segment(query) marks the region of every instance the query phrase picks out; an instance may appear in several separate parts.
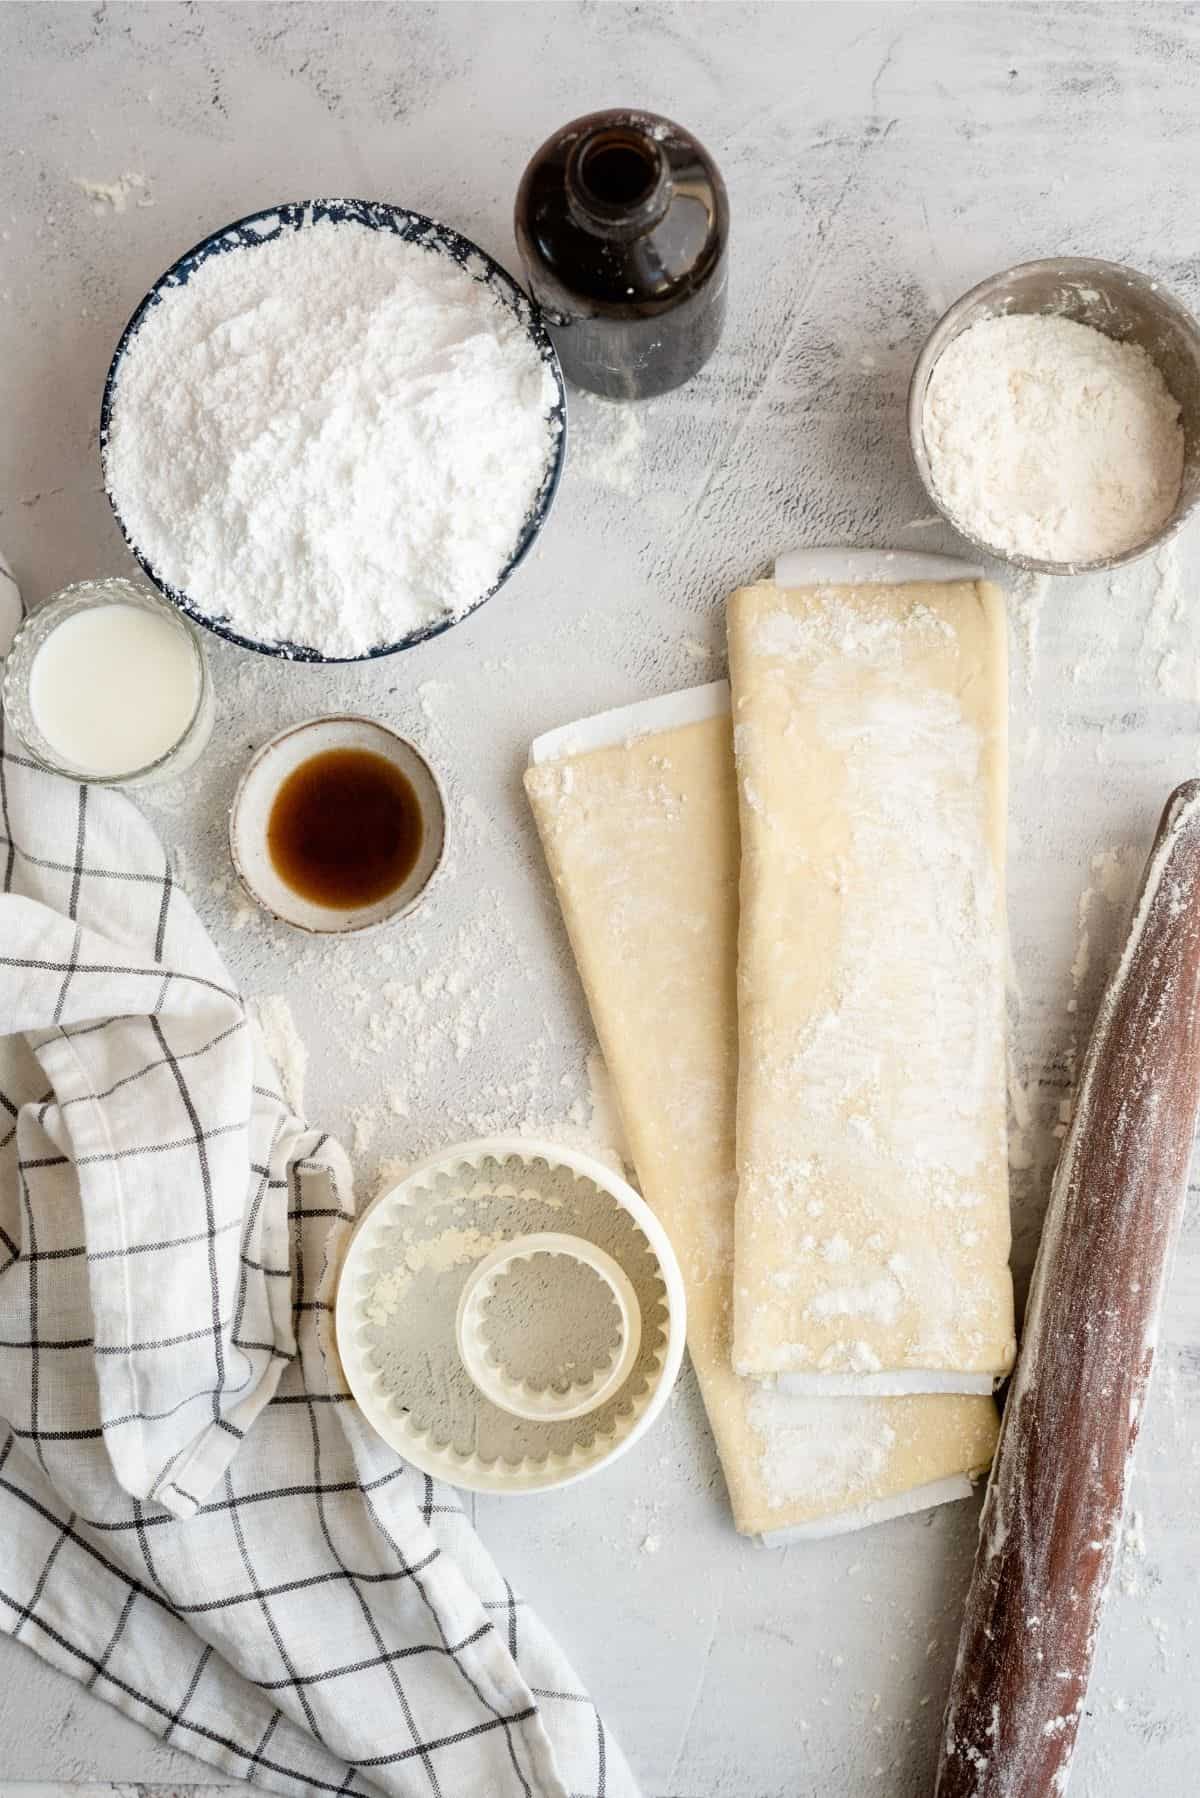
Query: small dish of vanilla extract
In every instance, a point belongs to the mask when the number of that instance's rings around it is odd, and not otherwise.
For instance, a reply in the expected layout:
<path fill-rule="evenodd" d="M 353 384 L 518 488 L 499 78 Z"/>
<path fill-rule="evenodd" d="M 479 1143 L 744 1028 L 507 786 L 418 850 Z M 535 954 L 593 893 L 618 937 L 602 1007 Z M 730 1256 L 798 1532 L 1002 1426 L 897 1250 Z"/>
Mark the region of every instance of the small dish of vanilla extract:
<path fill-rule="evenodd" d="M 230 848 L 237 874 L 251 896 L 275 917 L 308 931 L 342 933 L 367 928 L 405 914 L 420 900 L 441 862 L 445 844 L 445 806 L 435 776 L 417 747 L 385 726 L 365 717 L 341 715 L 314 719 L 279 734 L 257 752 L 241 779 L 230 815 Z"/>

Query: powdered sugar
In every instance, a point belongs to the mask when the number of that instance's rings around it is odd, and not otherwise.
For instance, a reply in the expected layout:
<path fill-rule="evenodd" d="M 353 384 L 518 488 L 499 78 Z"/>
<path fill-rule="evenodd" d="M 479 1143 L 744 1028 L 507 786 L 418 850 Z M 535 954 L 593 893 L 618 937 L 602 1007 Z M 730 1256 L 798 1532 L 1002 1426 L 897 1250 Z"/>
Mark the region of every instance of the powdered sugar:
<path fill-rule="evenodd" d="M 435 247 L 327 218 L 249 249 L 240 245 L 206 259 L 183 285 L 166 287 L 129 344 L 118 376 L 105 464 L 110 489 L 129 533 L 162 579 L 255 641 L 293 643 L 335 656 L 354 656 L 470 607 L 494 586 L 538 497 L 554 444 L 548 416 L 558 395 L 553 377 L 522 321 L 489 286 Z"/>
<path fill-rule="evenodd" d="M 1155 364 L 1139 345 L 1119 343 L 1091 327 L 1061 317 L 1013 315 L 982 320 L 950 343 L 934 366 L 925 398 L 923 425 L 933 482 L 944 504 L 969 537 L 1003 551 L 1056 562 L 1089 564 L 1136 547 L 1165 524 L 1178 499 L 1184 459 L 1179 409 Z"/>

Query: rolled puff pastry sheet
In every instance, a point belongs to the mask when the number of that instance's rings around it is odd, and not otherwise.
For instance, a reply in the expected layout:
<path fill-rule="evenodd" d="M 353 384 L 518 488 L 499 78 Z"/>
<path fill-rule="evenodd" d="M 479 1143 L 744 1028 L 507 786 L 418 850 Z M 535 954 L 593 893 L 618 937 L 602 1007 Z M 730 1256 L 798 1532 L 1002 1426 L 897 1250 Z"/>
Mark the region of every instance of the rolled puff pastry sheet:
<path fill-rule="evenodd" d="M 668 1231 L 681 1263 L 687 1290 L 689 1348 L 722 1461 L 738 1530 L 776 1542 L 839 1532 L 967 1494 L 969 1479 L 990 1462 L 998 1426 L 990 1397 L 797 1398 L 737 1377 L 731 1365 L 737 1046 L 735 971 L 738 861 L 737 810 L 727 687 L 722 683 L 605 715 L 539 740 L 525 781 L 643 1191 Z"/>
<path fill-rule="evenodd" d="M 1002 595 L 985 581 L 962 579 L 784 588 L 767 581 L 737 591 L 728 604 L 728 628 L 741 839 L 738 1144 L 734 1361 L 739 1371 L 807 1392 L 991 1391 L 1015 1355 L 1006 1140 L 1005 983 L 1006 640 Z"/>

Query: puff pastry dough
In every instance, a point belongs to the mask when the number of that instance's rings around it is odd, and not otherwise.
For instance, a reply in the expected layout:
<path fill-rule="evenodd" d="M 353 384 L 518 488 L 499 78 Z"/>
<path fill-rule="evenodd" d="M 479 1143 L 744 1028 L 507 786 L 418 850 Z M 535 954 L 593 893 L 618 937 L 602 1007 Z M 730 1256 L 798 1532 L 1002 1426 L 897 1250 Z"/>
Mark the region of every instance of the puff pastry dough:
<path fill-rule="evenodd" d="M 818 1392 L 990 1391 L 1015 1356 L 1006 1147 L 1004 854 L 1006 785 L 1006 652 L 1002 596 L 982 580 L 941 580 L 890 585 L 752 586 L 733 594 L 728 621 L 741 835 L 740 1032 L 734 1365 L 744 1374 L 781 1376 L 791 1390 Z"/>
<path fill-rule="evenodd" d="M 778 1542 L 851 1528 L 968 1493 L 967 1475 L 986 1467 L 994 1448 L 997 1416 L 990 1397 L 808 1399 L 791 1397 L 737 1377 L 731 1365 L 737 1045 L 735 974 L 738 859 L 737 810 L 727 691 L 721 684 L 585 722 L 537 743 L 526 784 L 606 1062 L 613 1081 L 642 1190 L 671 1235 L 687 1283 L 689 1348 L 723 1464 L 738 1530 Z"/>

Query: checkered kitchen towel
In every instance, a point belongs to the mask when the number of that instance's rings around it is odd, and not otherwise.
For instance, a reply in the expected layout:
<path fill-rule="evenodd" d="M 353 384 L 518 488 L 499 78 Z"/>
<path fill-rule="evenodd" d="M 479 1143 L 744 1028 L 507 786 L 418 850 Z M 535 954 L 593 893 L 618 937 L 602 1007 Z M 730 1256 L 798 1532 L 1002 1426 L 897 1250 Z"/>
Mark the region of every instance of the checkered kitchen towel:
<path fill-rule="evenodd" d="M 622 1757 L 556 1646 L 494 1567 L 452 1496 L 398 1460 L 363 1425 L 330 1352 L 331 1296 L 352 1219 L 351 1175 L 340 1147 L 290 1114 L 220 958 L 172 877 L 162 845 L 126 797 L 48 775 L 30 763 L 0 720 L 0 1127 L 0 1627 L 174 1744 L 274 1791 L 442 1798 L 630 1798 L 636 1789 Z"/>

